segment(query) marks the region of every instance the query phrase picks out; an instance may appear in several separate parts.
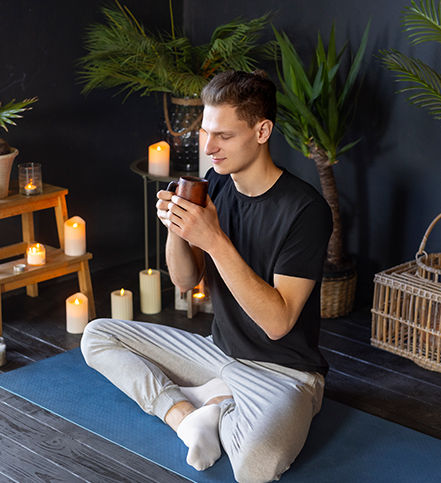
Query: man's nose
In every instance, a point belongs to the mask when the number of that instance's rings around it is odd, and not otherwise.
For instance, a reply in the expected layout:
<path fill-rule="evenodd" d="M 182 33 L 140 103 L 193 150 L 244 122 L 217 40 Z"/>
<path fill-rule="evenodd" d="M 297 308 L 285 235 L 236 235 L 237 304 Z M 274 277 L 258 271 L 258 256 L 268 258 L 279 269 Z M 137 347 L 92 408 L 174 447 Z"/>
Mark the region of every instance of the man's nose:
<path fill-rule="evenodd" d="M 204 153 L 208 156 L 209 156 L 215 153 L 218 149 L 215 144 L 214 138 L 208 134 L 207 136 L 207 140 L 204 149 Z"/>

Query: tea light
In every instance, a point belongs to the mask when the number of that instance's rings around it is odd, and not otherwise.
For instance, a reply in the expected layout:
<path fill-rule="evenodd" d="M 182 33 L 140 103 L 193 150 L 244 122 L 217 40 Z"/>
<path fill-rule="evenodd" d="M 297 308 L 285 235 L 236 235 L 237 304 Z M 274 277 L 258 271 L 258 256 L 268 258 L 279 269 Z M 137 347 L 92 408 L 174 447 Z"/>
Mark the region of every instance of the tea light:
<path fill-rule="evenodd" d="M 111 292 L 111 317 L 114 319 L 133 320 L 133 293 L 129 290 L 123 289 Z"/>
<path fill-rule="evenodd" d="M 32 195 L 36 193 L 37 187 L 34 183 L 33 185 L 32 178 L 28 184 L 24 186 L 24 190 L 26 195 Z"/>
<path fill-rule="evenodd" d="M 88 301 L 87 296 L 79 292 L 66 299 L 66 328 L 67 332 L 75 334 L 79 334 L 83 332 L 88 322 Z"/>
<path fill-rule="evenodd" d="M 208 139 L 208 135 L 206 131 L 200 128 L 199 133 L 199 176 L 203 178 L 207 172 L 212 166 L 212 161 L 211 156 L 206 155 L 204 151 Z"/>
<path fill-rule="evenodd" d="M 46 251 L 44 245 L 39 243 L 35 243 L 30 245 L 27 249 L 27 261 L 28 265 L 32 265 L 37 266 L 46 264 Z"/>
<path fill-rule="evenodd" d="M 168 177 L 169 176 L 170 154 L 170 147 L 168 143 L 164 141 L 149 146 L 148 157 L 148 170 L 149 174 Z"/>
<path fill-rule="evenodd" d="M 161 283 L 159 270 L 148 269 L 141 271 L 139 275 L 140 279 L 140 298 L 141 312 L 145 314 L 155 314 L 161 312 Z"/>
<path fill-rule="evenodd" d="M 86 229 L 85 222 L 82 218 L 78 216 L 74 216 L 66 221 L 64 224 L 64 228 L 65 246 L 64 251 L 66 255 L 71 256 L 78 256 L 86 254 Z"/>

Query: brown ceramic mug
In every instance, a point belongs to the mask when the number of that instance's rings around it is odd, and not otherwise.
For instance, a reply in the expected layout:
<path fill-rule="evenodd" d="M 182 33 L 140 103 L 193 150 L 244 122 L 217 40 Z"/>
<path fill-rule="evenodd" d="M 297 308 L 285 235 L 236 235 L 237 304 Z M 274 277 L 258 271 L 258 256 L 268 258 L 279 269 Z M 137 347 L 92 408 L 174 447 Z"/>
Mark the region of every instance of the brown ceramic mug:
<path fill-rule="evenodd" d="M 191 176 L 183 176 L 179 178 L 179 181 L 171 181 L 166 189 L 169 191 L 173 191 L 176 195 L 200 206 L 205 207 L 208 189 L 208 180 L 202 178 Z"/>

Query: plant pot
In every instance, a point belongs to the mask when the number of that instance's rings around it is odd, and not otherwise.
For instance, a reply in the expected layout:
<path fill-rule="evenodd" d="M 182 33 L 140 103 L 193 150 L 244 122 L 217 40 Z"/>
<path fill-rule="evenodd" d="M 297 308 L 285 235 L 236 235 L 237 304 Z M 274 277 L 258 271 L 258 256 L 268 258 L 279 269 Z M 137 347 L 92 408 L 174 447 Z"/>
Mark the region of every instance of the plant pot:
<path fill-rule="evenodd" d="M 10 176 L 13 162 L 15 158 L 19 153 L 18 149 L 11 147 L 11 153 L 3 155 L 0 155 L 0 199 L 8 197 Z"/>
<path fill-rule="evenodd" d="M 335 270 L 325 270 L 322 280 L 321 291 L 321 318 L 337 318 L 348 314 L 352 311 L 354 303 L 357 279 L 356 264 L 355 260 L 351 259 L 345 267 Z"/>
<path fill-rule="evenodd" d="M 199 167 L 199 129 L 201 124 L 203 107 L 200 99 L 189 99 L 171 98 L 171 104 L 168 108 L 166 98 L 164 95 L 164 114 L 165 120 L 164 131 L 162 135 L 170 145 L 170 164 L 171 170 L 178 171 L 197 172 Z"/>

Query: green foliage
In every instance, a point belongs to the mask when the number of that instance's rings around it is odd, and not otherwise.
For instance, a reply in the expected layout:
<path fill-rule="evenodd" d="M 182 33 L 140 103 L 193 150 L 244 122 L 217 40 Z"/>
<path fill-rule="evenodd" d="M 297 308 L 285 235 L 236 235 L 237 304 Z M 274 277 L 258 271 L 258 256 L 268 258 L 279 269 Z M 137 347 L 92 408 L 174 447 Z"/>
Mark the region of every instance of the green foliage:
<path fill-rule="evenodd" d="M 338 155 L 346 152 L 359 141 L 338 148 L 348 129 L 349 119 L 355 108 L 354 95 L 354 88 L 368 40 L 369 24 L 368 24 L 355 58 L 349 61 L 349 70 L 343 80 L 338 75 L 347 44 L 337 53 L 334 24 L 331 30 L 327 52 L 319 33 L 314 56 L 309 69 L 306 69 L 298 53 L 285 33 L 280 33 L 274 28 L 275 35 L 281 52 L 281 70 L 277 63 L 279 81 L 283 90 L 277 96 L 279 113 L 276 127 L 284 134 L 287 141 L 293 148 L 302 152 L 308 158 L 311 146 L 315 144 L 326 152 L 330 164 L 336 163 Z"/>
<path fill-rule="evenodd" d="M 395 49 L 391 48 L 387 50 L 381 50 L 379 56 L 384 67 L 393 72 L 396 80 L 411 83 L 404 88 L 396 92 L 399 93 L 406 92 L 410 94 L 406 101 L 415 106 L 426 108 L 435 119 L 441 119 L 441 76 L 433 69 L 422 61 L 408 56 Z M 429 41 L 441 42 L 441 0 L 436 7 L 434 0 L 420 0 L 419 6 L 412 0 L 412 6 L 405 9 L 402 21 L 405 31 L 410 33 L 409 38 L 412 44 L 418 44 Z"/>
<path fill-rule="evenodd" d="M 20 102 L 15 102 L 15 99 L 4 105 L 0 105 L 0 127 L 1 127 L 8 131 L 6 124 L 14 125 L 15 127 L 16 123 L 12 119 L 23 118 L 19 113 L 33 108 L 31 107 L 26 107 L 30 104 L 35 102 L 39 99 L 35 97 L 31 99 L 26 99 Z"/>
<path fill-rule="evenodd" d="M 121 6 L 116 0 L 116 6 L 101 8 L 108 23 L 92 25 L 88 28 L 84 47 L 90 52 L 79 60 L 80 68 L 80 79 L 85 85 L 82 92 L 87 93 L 96 88 L 108 88 L 121 87 L 120 91 L 126 91 L 127 96 L 134 92 L 139 92 L 141 96 L 149 94 L 154 91 L 170 93 L 178 97 L 198 97 L 203 87 L 218 73 L 229 69 L 251 71 L 254 67 L 254 58 L 264 48 L 258 46 L 258 40 L 269 19 L 269 14 L 245 23 L 238 18 L 215 29 L 209 44 L 194 46 L 186 36 L 174 27 L 172 10 L 171 9 L 172 32 L 154 34 L 146 31 L 144 27 L 127 8 Z"/>

